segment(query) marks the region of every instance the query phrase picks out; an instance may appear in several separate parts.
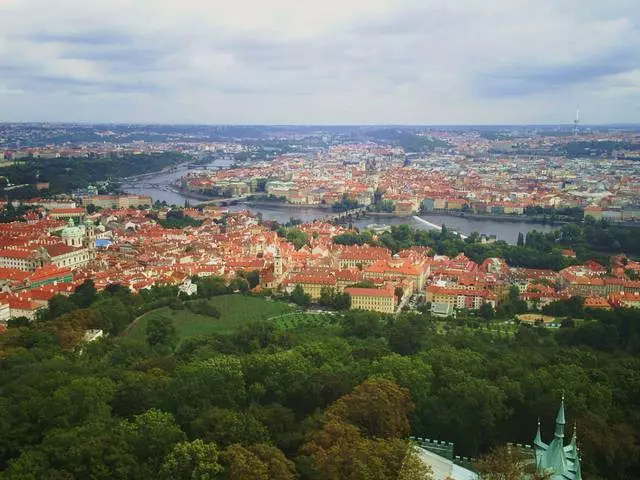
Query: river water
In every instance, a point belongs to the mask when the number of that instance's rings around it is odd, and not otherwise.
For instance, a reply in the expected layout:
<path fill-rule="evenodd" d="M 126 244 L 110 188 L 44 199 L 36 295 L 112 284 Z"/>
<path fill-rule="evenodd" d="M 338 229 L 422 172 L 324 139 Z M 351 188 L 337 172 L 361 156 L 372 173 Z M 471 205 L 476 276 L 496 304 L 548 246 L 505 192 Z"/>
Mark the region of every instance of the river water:
<path fill-rule="evenodd" d="M 496 219 L 474 218 L 435 214 L 428 214 L 420 217 L 429 222 L 438 226 L 445 224 L 448 229 L 467 235 L 474 232 L 496 235 L 498 240 L 503 240 L 512 244 L 516 244 L 519 232 L 525 234 L 532 230 L 547 231 L 557 228 L 545 224 L 520 221 L 507 221 Z M 151 196 L 154 201 L 166 201 L 169 205 L 174 204 L 180 206 L 184 204 L 187 197 L 175 191 L 171 187 L 172 183 L 190 170 L 186 167 L 182 166 L 171 170 L 151 174 L 129 181 L 122 181 L 122 189 L 128 193 Z M 275 220 L 281 223 L 285 223 L 294 218 L 307 222 L 328 214 L 331 210 L 309 207 L 296 207 L 282 204 L 266 205 L 258 205 L 237 204 L 228 207 L 230 211 L 249 210 L 255 213 L 261 213 L 264 220 Z M 431 227 L 410 217 L 382 216 L 376 215 L 359 219 L 353 222 L 354 227 L 363 228 L 372 223 L 389 225 L 408 224 L 418 229 L 430 229 Z M 227 167 L 231 163 L 227 161 L 215 161 L 208 165 L 212 167 Z M 189 198 L 190 205 L 197 205 L 199 201 Z"/>

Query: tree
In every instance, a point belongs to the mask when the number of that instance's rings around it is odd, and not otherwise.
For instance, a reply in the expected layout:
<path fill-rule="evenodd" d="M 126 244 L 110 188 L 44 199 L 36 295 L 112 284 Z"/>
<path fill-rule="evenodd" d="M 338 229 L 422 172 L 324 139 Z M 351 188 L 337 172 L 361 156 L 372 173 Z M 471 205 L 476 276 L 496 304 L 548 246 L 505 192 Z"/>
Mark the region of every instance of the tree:
<path fill-rule="evenodd" d="M 244 444 L 252 444 L 269 441 L 269 433 L 265 426 L 260 423 L 253 415 L 233 410 L 216 407 L 210 407 L 191 423 L 191 430 L 195 436 L 209 442 L 213 442 L 222 447 L 226 447 L 235 443 Z"/>
<path fill-rule="evenodd" d="M 322 287 L 320 292 L 320 296 L 318 300 L 318 304 L 325 307 L 329 307 L 332 305 L 335 294 L 335 289 L 328 287 Z"/>
<path fill-rule="evenodd" d="M 61 386 L 55 391 L 46 408 L 41 411 L 41 422 L 52 427 L 68 428 L 91 421 L 98 421 L 109 418 L 110 412 L 110 404 L 116 389 L 115 383 L 109 379 L 86 376 L 73 379 L 68 385 Z"/>
<path fill-rule="evenodd" d="M 112 296 L 104 296 L 92 305 L 92 308 L 101 313 L 102 320 L 102 324 L 101 328 L 111 335 L 118 335 L 130 324 L 134 317 L 131 307 L 131 302 L 127 302 L 126 296 L 122 294 L 117 294 Z"/>
<path fill-rule="evenodd" d="M 302 447 L 301 452 L 311 460 L 311 478 L 321 478 L 325 480 L 358 480 L 362 479 L 383 480 L 398 478 L 410 444 L 402 439 L 371 439 L 363 437 L 356 426 L 335 419 L 331 419 L 323 425 L 321 429 L 311 434 L 307 443 Z"/>
<path fill-rule="evenodd" d="M 525 243 L 524 240 L 524 236 L 522 232 L 520 232 L 518 233 L 517 242 L 517 246 L 519 247 L 523 247 Z"/>
<path fill-rule="evenodd" d="M 425 343 L 425 337 L 429 327 L 428 323 L 422 315 L 411 313 L 404 313 L 390 320 L 388 327 L 388 335 L 389 345 L 393 351 L 405 355 L 417 354 Z"/>
<path fill-rule="evenodd" d="M 507 446 L 493 448 L 489 453 L 480 458 L 476 463 L 475 466 L 482 480 L 520 480 L 524 478 L 528 478 L 535 473 L 535 464 L 531 462 L 530 458 L 522 453 L 519 449 Z M 534 478 L 542 480 L 544 478 L 550 479 L 550 475 L 546 476 L 537 476 Z"/>
<path fill-rule="evenodd" d="M 235 291 L 246 292 L 249 290 L 250 286 L 248 282 L 245 278 L 237 276 L 230 282 L 229 287 L 231 290 L 235 292 Z"/>
<path fill-rule="evenodd" d="M 215 443 L 205 443 L 201 439 L 197 439 L 191 442 L 182 442 L 175 444 L 165 459 L 160 469 L 160 479 L 165 480 L 214 480 L 223 470 L 222 466 L 218 463 L 219 452 Z"/>
<path fill-rule="evenodd" d="M 413 445 L 409 445 L 406 455 L 404 459 L 397 479 L 400 480 L 433 480 L 432 469 L 422 461 L 416 449 Z"/>
<path fill-rule="evenodd" d="M 352 336 L 360 338 L 379 337 L 383 335 L 383 319 L 379 313 L 368 311 L 351 310 L 346 312 L 343 321 L 344 331 L 344 335 L 348 337 Z"/>
<path fill-rule="evenodd" d="M 309 306 L 311 302 L 311 298 L 309 294 L 304 293 L 302 286 L 298 284 L 294 288 L 292 292 L 289 297 L 292 302 L 300 306 L 305 307 Z"/>
<path fill-rule="evenodd" d="M 486 302 L 482 304 L 478 310 L 479 315 L 484 319 L 488 321 L 492 319 L 494 315 L 494 310 L 491 304 L 487 302 Z"/>
<path fill-rule="evenodd" d="M 152 409 L 144 413 L 136 416 L 130 421 L 122 421 L 121 428 L 133 454 L 139 463 L 141 472 L 148 474 L 157 472 L 165 460 L 167 454 L 175 444 L 186 440 L 185 434 L 177 424 L 172 414 Z"/>
<path fill-rule="evenodd" d="M 231 293 L 232 291 L 226 284 L 224 278 L 216 276 L 212 276 L 210 277 L 202 278 L 198 278 L 196 283 L 198 284 L 198 296 L 208 298 L 225 294 Z"/>
<path fill-rule="evenodd" d="M 286 230 L 286 240 L 293 244 L 297 251 L 298 250 L 308 243 L 308 235 L 304 232 L 296 228 L 290 228 Z"/>
<path fill-rule="evenodd" d="M 345 292 L 339 293 L 335 295 L 333 303 L 333 307 L 337 310 L 348 310 L 351 308 L 352 300 L 351 295 Z"/>
<path fill-rule="evenodd" d="M 27 317 L 23 316 L 18 317 L 10 318 L 7 322 L 7 327 L 10 328 L 16 328 L 27 327 L 31 324 L 31 320 Z"/>
<path fill-rule="evenodd" d="M 55 429 L 46 434 L 41 444 L 25 449 L 20 456 L 11 462 L 3 477 L 9 479 L 53 479 L 88 478 L 100 480 L 136 478 L 137 463 L 130 451 L 128 443 L 114 422 L 101 422 L 99 423 L 88 423 L 68 429 Z"/>
<path fill-rule="evenodd" d="M 78 305 L 70 298 L 66 296 L 59 294 L 55 294 L 49 301 L 48 310 L 49 308 L 49 318 L 56 318 L 62 315 L 69 313 L 78 308 Z"/>
<path fill-rule="evenodd" d="M 351 305 L 351 296 L 347 293 L 337 293 L 333 288 L 327 287 L 321 287 L 320 297 L 318 300 L 318 304 L 325 307 L 332 308 L 338 310 L 348 310 Z"/>
<path fill-rule="evenodd" d="M 394 294 L 398 301 L 402 301 L 401 300 L 404 295 L 404 289 L 401 287 L 396 287 L 394 290 Z"/>
<path fill-rule="evenodd" d="M 297 478 L 295 466 L 291 461 L 286 458 L 282 451 L 272 446 L 265 444 L 258 444 L 247 447 L 236 444 L 226 449 L 222 456 L 223 461 L 227 468 L 228 476 L 229 480 L 243 480 L 247 479 L 256 480 L 293 480 Z"/>
<path fill-rule="evenodd" d="M 102 324 L 102 318 L 99 312 L 91 309 L 78 309 L 57 318 L 51 322 L 44 325 L 44 328 L 53 330 L 62 349 L 67 350 L 73 350 L 83 341 L 86 329 L 97 328 Z"/>
<path fill-rule="evenodd" d="M 222 461 L 225 466 L 229 480 L 243 480 L 247 479 L 258 480 L 270 480 L 267 465 L 263 462 L 253 453 L 239 444 L 235 444 L 226 449 L 222 455 Z"/>
<path fill-rule="evenodd" d="M 248 272 L 244 275 L 246 279 L 249 284 L 249 288 L 252 289 L 256 287 L 260 282 L 259 271 L 255 270 Z"/>
<path fill-rule="evenodd" d="M 382 438 L 405 437 L 409 435 L 410 431 L 408 416 L 414 409 L 408 390 L 399 386 L 394 382 L 384 379 L 369 379 L 355 388 L 353 392 L 340 398 L 327 411 L 328 417 L 356 425 L 367 436 Z"/>
<path fill-rule="evenodd" d="M 76 288 L 74 293 L 70 297 L 73 302 L 80 308 L 88 308 L 96 300 L 98 295 L 93 280 L 87 279 L 80 285 Z"/>
<path fill-rule="evenodd" d="M 177 369 L 170 386 L 166 391 L 167 399 L 167 404 L 180 420 L 184 424 L 193 420 L 203 411 L 213 405 L 226 408 L 235 408 L 240 406 L 244 401 L 246 397 L 244 373 L 238 357 L 217 355 L 212 358 L 184 364 Z"/>
<path fill-rule="evenodd" d="M 158 368 L 154 368 L 147 371 L 132 371 L 128 370 L 120 371 L 117 377 L 117 389 L 112 400 L 111 405 L 115 414 L 124 417 L 129 418 L 153 408 L 160 408 L 164 392 L 168 387 L 170 383 L 170 377 L 166 372 Z"/>
<path fill-rule="evenodd" d="M 177 345 L 178 338 L 175 328 L 171 319 L 166 317 L 154 317 L 150 319 L 146 329 L 146 336 L 147 342 L 151 347 L 162 346 L 172 349 Z"/>

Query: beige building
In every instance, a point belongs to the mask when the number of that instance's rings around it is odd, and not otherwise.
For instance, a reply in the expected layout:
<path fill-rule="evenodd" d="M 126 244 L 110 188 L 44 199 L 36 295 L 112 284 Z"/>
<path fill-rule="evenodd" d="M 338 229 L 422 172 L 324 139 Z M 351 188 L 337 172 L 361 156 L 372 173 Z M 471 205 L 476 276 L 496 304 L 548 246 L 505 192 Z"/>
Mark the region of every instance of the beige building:
<path fill-rule="evenodd" d="M 104 195 L 99 195 L 97 196 L 89 197 L 84 200 L 85 205 L 93 205 L 102 208 L 136 208 L 140 206 L 151 206 L 153 202 L 151 196 L 129 195 L 118 196 Z"/>
<path fill-rule="evenodd" d="M 389 284 L 384 288 L 379 289 L 373 288 L 360 288 L 350 287 L 343 290 L 351 296 L 351 309 L 366 310 L 375 311 L 383 313 L 394 313 L 396 305 L 396 299 L 393 286 Z"/>
<path fill-rule="evenodd" d="M 441 287 L 434 285 L 427 287 L 427 293 L 426 298 L 427 302 L 449 305 L 456 309 L 463 309 L 476 310 L 480 308 L 483 303 L 488 303 L 495 309 L 497 302 L 497 297 L 495 293 L 487 290 L 478 290 L 459 288 L 453 288 Z"/>
<path fill-rule="evenodd" d="M 73 269 L 84 266 L 96 256 L 94 250 L 84 247 L 74 247 L 61 243 L 57 243 L 32 249 L 5 249 L 0 251 L 0 268 L 13 268 L 25 271 L 34 271 L 38 268 L 46 265 L 53 264 L 59 267 L 67 267 Z"/>

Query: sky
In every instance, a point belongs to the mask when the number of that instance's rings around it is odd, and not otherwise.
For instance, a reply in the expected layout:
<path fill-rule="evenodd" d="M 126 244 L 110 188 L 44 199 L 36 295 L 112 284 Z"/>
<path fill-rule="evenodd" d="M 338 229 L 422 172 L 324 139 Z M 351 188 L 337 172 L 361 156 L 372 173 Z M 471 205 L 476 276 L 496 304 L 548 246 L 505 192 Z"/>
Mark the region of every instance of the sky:
<path fill-rule="evenodd" d="M 0 0 L 0 121 L 238 124 L 570 124 L 579 106 L 583 124 L 640 123 L 640 0 L 75 0 Z"/>

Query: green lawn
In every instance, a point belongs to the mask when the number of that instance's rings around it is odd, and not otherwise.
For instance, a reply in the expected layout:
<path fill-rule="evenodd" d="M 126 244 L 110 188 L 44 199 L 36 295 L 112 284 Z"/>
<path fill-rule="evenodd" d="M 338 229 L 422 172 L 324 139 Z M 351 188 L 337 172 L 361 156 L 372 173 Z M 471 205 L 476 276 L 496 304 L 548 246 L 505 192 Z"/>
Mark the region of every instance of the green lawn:
<path fill-rule="evenodd" d="M 126 335 L 138 339 L 145 339 L 147 322 L 154 317 L 167 317 L 172 319 L 180 340 L 216 333 L 229 333 L 243 325 L 254 321 L 265 320 L 271 317 L 291 312 L 295 310 L 285 303 L 265 300 L 261 298 L 242 295 L 224 295 L 207 300 L 220 311 L 220 319 L 194 313 L 185 308 L 184 310 L 173 310 L 168 307 L 164 307 L 151 311 L 140 317 L 136 323 Z"/>
<path fill-rule="evenodd" d="M 294 312 L 292 313 L 284 314 L 274 318 L 273 319 L 277 327 L 282 330 L 295 329 L 309 327 L 326 327 L 340 324 L 343 315 L 333 312 Z"/>

